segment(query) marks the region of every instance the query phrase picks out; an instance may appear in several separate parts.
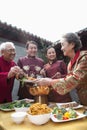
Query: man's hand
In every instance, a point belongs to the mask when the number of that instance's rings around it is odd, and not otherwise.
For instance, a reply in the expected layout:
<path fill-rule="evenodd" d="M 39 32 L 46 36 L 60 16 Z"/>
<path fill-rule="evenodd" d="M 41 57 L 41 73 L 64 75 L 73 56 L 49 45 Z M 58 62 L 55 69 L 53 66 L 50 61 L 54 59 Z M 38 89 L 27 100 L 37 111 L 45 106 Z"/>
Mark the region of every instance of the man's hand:
<path fill-rule="evenodd" d="M 9 78 L 13 77 L 18 74 L 23 73 L 22 69 L 19 68 L 21 67 L 15 66 L 13 67 L 11 67 L 10 72 L 9 70 L 8 77 L 6 78 L 10 79 Z"/>

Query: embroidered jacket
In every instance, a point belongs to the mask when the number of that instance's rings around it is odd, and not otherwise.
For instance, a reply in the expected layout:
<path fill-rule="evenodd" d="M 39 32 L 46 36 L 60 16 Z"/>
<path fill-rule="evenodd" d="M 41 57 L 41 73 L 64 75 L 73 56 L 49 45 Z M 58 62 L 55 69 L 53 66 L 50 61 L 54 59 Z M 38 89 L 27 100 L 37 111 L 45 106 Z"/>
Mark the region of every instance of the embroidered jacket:
<path fill-rule="evenodd" d="M 27 76 L 36 77 L 38 76 L 36 75 L 40 75 L 40 71 L 43 67 L 44 65 L 44 61 L 40 58 L 36 57 L 32 57 L 34 58 L 28 56 L 24 56 L 24 57 L 19 58 L 18 62 L 18 66 L 23 69 L 23 71 L 27 74 L 29 75 Z M 20 82 L 20 86 L 18 92 L 19 99 L 28 98 L 34 98 L 29 92 L 29 87 L 24 86 L 23 88 Z"/>
<path fill-rule="evenodd" d="M 69 92 L 73 89 L 76 88 L 77 90 L 77 91 L 81 104 L 86 105 L 87 105 L 87 51 L 81 51 L 76 61 L 73 65 L 70 71 L 68 68 L 68 73 L 66 77 L 64 78 L 59 79 L 57 83 L 52 86 L 59 94 L 63 95 Z M 69 64 L 68 67 L 70 64 L 69 62 Z"/>

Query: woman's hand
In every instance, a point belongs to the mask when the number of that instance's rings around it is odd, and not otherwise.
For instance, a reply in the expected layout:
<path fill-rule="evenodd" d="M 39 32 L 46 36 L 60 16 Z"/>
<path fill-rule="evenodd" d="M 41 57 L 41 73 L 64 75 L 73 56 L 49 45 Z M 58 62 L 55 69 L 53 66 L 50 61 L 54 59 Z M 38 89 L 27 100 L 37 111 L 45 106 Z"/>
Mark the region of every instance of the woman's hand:
<path fill-rule="evenodd" d="M 34 83 L 38 85 L 39 86 L 50 86 L 50 84 L 52 80 L 51 78 L 40 78 L 35 80 L 34 79 Z"/>
<path fill-rule="evenodd" d="M 59 72 L 58 72 L 50 78 L 54 79 L 58 79 L 62 77 L 61 73 Z"/>
<path fill-rule="evenodd" d="M 46 77 L 46 73 L 44 69 L 43 68 L 40 72 L 40 76 L 41 75 L 44 77 Z"/>
<path fill-rule="evenodd" d="M 39 86 L 50 86 L 50 87 L 57 83 L 59 80 L 60 79 L 56 79 L 46 78 L 40 78 L 35 80 L 32 82 Z"/>

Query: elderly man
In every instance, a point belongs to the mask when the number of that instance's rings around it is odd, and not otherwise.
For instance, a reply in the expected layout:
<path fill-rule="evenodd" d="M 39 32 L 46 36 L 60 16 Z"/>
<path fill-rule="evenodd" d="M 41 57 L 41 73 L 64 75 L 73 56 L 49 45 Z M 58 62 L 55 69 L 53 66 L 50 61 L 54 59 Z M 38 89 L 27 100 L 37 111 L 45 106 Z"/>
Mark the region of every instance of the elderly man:
<path fill-rule="evenodd" d="M 17 66 L 16 65 L 16 64 L 13 60 L 15 56 L 16 53 L 14 44 L 11 42 L 4 42 L 6 43 L 2 43 L 0 46 L 0 55 L 1 53 L 0 60 L 0 103 L 8 102 L 12 101 L 12 94 L 11 96 L 12 92 L 13 86 L 15 75 L 21 72 L 21 69 Z"/>

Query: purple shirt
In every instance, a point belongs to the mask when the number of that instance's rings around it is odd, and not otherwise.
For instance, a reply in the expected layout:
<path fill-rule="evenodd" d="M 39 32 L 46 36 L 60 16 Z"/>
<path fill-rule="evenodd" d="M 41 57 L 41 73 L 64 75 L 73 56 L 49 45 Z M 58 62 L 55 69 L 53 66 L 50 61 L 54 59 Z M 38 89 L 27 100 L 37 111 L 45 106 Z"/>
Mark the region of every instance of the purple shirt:
<path fill-rule="evenodd" d="M 61 60 L 57 61 L 53 62 L 54 63 L 50 65 L 48 62 L 44 67 L 46 71 L 46 76 L 51 78 L 58 72 L 62 73 L 61 74 L 61 77 L 65 77 L 65 76 L 67 73 L 67 68 L 65 63 Z M 55 79 L 57 78 L 56 76 Z"/>
<path fill-rule="evenodd" d="M 19 66 L 23 69 L 26 74 L 28 74 L 28 76 L 35 77 L 36 79 L 37 75 L 41 74 L 40 73 L 40 71 L 43 67 L 44 65 L 44 61 L 40 58 L 36 57 L 31 58 L 33 57 L 30 57 L 26 56 L 21 58 L 18 60 L 18 66 Z M 20 83 L 20 85 L 18 93 L 19 99 L 28 98 L 33 98 L 33 97 L 29 92 L 29 88 L 25 86 L 23 88 Z"/>
<path fill-rule="evenodd" d="M 67 69 L 66 64 L 61 60 L 57 60 L 59 61 L 54 61 L 53 64 L 49 65 L 51 64 L 48 63 L 44 66 L 46 74 L 47 77 L 51 78 L 58 72 L 62 73 L 61 74 L 61 78 L 65 77 L 65 76 L 67 73 Z M 67 102 L 71 101 L 71 97 L 70 97 L 69 93 L 65 95 L 61 95 L 57 93 L 54 89 L 52 89 L 49 94 L 48 96 L 48 100 L 52 102 L 59 102 L 59 103 L 63 102 Z M 57 78 L 56 76 L 55 79 Z"/>
<path fill-rule="evenodd" d="M 39 75 L 40 71 L 43 67 L 44 66 L 44 62 L 41 58 L 35 57 L 31 58 L 31 57 L 26 56 L 21 58 L 18 60 L 18 66 L 19 66 L 23 69 L 26 74 L 28 74 L 28 76 L 35 77 L 38 75 Z"/>

